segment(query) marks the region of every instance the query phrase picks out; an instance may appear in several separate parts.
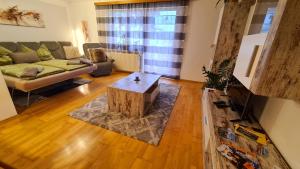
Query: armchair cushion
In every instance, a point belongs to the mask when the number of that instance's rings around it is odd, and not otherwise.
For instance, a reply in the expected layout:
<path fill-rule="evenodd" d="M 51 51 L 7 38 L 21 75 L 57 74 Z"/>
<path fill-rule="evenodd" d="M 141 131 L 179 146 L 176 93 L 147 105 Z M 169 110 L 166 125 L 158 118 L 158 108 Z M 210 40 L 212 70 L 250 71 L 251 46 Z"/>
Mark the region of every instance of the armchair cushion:
<path fill-rule="evenodd" d="M 97 64 L 97 69 L 90 73 L 93 76 L 97 76 L 110 75 L 112 73 L 113 61 L 114 60 L 109 59 L 105 53 L 105 59 L 103 58 L 101 58 L 104 62 L 95 63 L 96 66 Z M 105 52 L 104 45 L 99 43 L 86 43 L 82 45 L 84 46 L 83 47 L 86 58 L 92 59 L 91 58 L 89 50 L 90 49 L 100 48 Z"/>
<path fill-rule="evenodd" d="M 107 62 L 105 61 L 107 61 L 107 57 L 106 53 L 103 49 L 99 48 L 92 48 L 88 49 L 88 50 L 90 54 L 90 61 L 91 59 L 93 63 Z"/>
<path fill-rule="evenodd" d="M 99 43 L 86 43 L 82 45 L 84 46 L 83 47 L 84 53 L 86 57 L 86 58 L 90 58 L 89 52 L 88 49 L 95 48 L 103 48 L 103 45 Z"/>

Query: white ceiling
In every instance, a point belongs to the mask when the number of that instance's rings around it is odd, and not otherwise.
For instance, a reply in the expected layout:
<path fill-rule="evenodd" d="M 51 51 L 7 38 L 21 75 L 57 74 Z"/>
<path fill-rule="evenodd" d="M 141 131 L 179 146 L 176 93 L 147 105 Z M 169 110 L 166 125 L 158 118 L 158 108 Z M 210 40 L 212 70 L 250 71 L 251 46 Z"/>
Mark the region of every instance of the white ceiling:
<path fill-rule="evenodd" d="M 76 2 L 89 1 L 93 1 L 91 2 L 100 1 L 102 0 L 39 0 L 44 2 L 46 3 L 62 6 L 67 6 L 69 2 L 70 3 Z"/>

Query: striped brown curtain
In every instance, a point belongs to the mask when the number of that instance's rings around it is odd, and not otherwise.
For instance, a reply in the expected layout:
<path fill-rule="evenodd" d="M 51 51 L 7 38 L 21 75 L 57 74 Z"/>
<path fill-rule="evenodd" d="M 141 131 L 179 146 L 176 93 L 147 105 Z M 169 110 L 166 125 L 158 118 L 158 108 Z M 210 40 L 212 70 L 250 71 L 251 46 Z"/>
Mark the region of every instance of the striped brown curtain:
<path fill-rule="evenodd" d="M 158 74 L 168 77 L 175 78 L 179 78 L 183 53 L 183 44 L 185 37 L 184 28 L 187 19 L 186 10 L 188 2 L 186 1 L 175 1 L 171 2 L 147 3 L 118 5 L 100 6 L 96 6 L 98 33 L 100 43 L 102 43 L 111 50 L 123 51 L 124 52 L 136 52 L 140 53 L 143 59 L 142 67 L 144 72 Z"/>

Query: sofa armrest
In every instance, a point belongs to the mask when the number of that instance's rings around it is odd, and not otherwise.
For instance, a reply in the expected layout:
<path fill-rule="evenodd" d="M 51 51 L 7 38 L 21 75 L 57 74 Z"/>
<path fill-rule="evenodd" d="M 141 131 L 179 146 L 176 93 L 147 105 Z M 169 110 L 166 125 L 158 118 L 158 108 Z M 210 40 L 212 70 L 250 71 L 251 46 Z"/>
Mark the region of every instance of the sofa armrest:
<path fill-rule="evenodd" d="M 110 75 L 112 73 L 112 69 L 113 65 L 111 61 L 107 61 L 107 62 L 94 63 L 97 67 L 97 69 L 90 74 L 94 76 Z"/>
<path fill-rule="evenodd" d="M 103 67 L 112 66 L 112 62 L 110 61 L 106 61 L 108 62 L 104 62 L 94 63 L 94 64 L 98 66 L 96 67 Z"/>

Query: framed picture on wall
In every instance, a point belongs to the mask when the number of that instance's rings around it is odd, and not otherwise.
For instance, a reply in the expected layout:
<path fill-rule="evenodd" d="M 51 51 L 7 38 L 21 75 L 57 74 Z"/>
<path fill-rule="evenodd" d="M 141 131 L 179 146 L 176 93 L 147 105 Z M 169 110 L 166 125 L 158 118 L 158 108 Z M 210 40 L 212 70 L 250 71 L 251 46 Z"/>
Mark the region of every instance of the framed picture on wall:
<path fill-rule="evenodd" d="M 7 9 L 0 9 L 0 24 L 11 25 L 20 26 L 37 27 L 44 28 L 45 26 L 44 22 L 40 13 L 32 10 L 20 10 L 17 5 L 12 7 L 8 7 Z"/>

